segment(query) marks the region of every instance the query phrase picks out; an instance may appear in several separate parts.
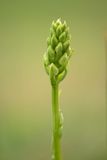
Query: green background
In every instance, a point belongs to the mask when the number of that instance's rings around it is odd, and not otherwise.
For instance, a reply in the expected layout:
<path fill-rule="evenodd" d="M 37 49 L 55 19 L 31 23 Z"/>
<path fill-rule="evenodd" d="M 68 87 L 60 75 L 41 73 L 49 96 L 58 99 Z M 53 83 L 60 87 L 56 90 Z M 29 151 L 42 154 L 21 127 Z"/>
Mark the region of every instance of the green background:
<path fill-rule="evenodd" d="M 0 160 L 51 160 L 51 122 L 52 118 L 51 107 L 51 88 L 49 78 L 46 74 L 43 65 L 43 55 L 46 50 L 46 40 L 49 34 L 49 29 L 52 21 L 60 17 L 64 20 L 66 20 L 69 26 L 72 37 L 72 41 L 71 45 L 75 50 L 76 54 L 72 56 L 67 77 L 65 79 L 60 86 L 62 92 L 60 97 L 61 107 L 64 114 L 64 126 L 62 144 L 62 150 L 63 160 L 106 160 L 106 129 L 105 98 L 105 51 L 104 36 L 107 25 L 107 0 L 41 0 L 37 1 L 29 0 L 30 1 L 20 0 L 15 1 L 9 0 L 0 0 Z"/>

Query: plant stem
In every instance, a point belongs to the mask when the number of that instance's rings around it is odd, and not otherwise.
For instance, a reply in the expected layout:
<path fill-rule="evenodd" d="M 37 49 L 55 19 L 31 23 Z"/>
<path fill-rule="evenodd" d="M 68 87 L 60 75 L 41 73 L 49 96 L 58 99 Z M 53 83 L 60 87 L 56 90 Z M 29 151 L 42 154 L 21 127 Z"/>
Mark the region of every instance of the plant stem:
<path fill-rule="evenodd" d="M 53 155 L 53 160 L 61 160 L 61 156 L 60 149 L 61 151 L 60 146 L 60 139 L 59 135 L 60 129 L 59 122 L 60 124 L 60 120 L 59 105 L 59 101 L 58 88 L 58 84 L 54 85 L 56 86 L 52 86 L 52 106 L 53 120 L 53 153 L 52 157 Z"/>

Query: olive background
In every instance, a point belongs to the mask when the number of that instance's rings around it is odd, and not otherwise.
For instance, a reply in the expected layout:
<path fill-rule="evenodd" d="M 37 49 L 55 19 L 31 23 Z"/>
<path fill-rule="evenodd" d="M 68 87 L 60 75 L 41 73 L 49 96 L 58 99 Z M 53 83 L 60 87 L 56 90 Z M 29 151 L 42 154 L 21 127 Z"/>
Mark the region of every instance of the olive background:
<path fill-rule="evenodd" d="M 62 152 L 63 160 L 106 160 L 106 82 L 105 84 L 106 74 L 106 60 L 104 35 L 107 28 L 107 0 L 35 0 L 0 0 L 0 160 L 51 160 L 51 130 L 52 126 L 51 99 L 51 87 L 48 75 L 45 72 L 43 64 L 43 55 L 46 50 L 46 40 L 49 34 L 49 29 L 52 21 L 60 18 L 67 21 L 72 37 L 71 45 L 74 49 L 75 53 L 71 58 L 68 69 L 68 73 L 66 77 L 60 85 L 61 94 L 60 99 L 60 103 L 64 116 L 64 126 L 62 142 Z"/>

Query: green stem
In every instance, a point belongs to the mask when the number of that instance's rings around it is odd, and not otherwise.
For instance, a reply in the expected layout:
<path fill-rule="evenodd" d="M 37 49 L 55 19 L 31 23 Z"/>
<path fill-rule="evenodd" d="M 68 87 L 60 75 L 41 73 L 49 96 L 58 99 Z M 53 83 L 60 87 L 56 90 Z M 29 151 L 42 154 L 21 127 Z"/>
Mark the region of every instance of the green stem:
<path fill-rule="evenodd" d="M 59 122 L 60 124 L 60 120 L 59 105 L 59 101 L 58 88 L 58 84 L 54 85 L 56 86 L 52 86 L 52 106 L 53 120 L 53 156 L 52 154 L 53 160 L 61 160 L 60 145 L 60 136 L 59 138 L 60 127 Z"/>

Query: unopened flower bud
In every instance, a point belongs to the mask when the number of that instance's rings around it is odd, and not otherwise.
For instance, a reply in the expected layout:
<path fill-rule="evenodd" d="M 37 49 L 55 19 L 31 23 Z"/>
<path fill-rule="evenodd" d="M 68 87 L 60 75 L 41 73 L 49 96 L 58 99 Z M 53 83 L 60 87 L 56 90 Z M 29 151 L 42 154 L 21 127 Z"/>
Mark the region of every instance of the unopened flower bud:
<path fill-rule="evenodd" d="M 67 66 L 70 58 L 72 54 L 72 50 L 70 46 L 71 39 L 71 35 L 69 33 L 69 28 L 64 20 L 64 22 L 62 22 L 59 18 L 56 22 L 54 21 L 53 20 L 52 25 L 50 29 L 50 35 L 47 40 L 47 50 L 44 57 L 44 64 L 46 71 L 50 77 L 51 83 L 53 85 L 57 84 L 58 83 L 64 79 L 66 75 L 67 71 Z"/>

